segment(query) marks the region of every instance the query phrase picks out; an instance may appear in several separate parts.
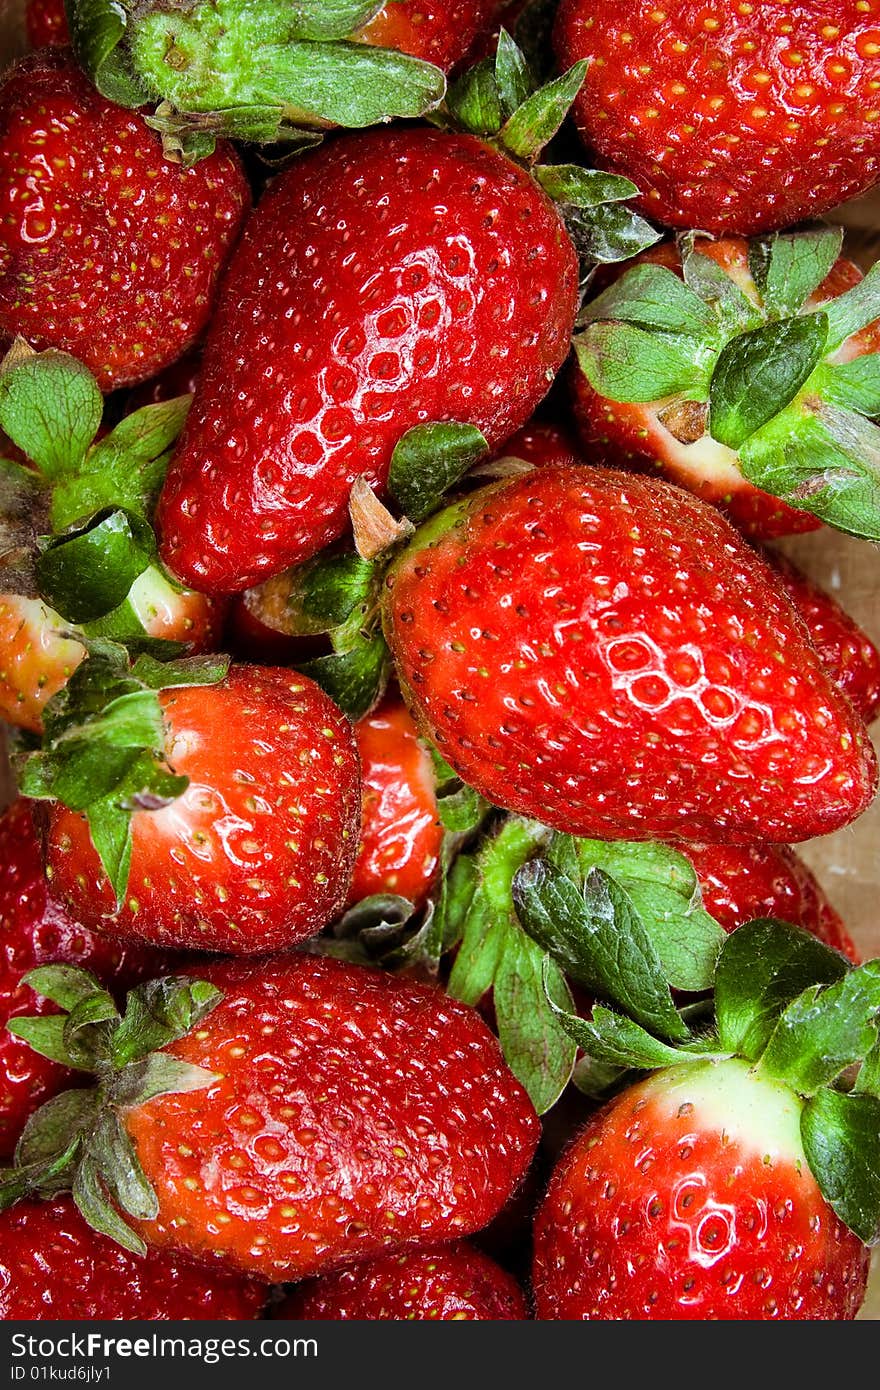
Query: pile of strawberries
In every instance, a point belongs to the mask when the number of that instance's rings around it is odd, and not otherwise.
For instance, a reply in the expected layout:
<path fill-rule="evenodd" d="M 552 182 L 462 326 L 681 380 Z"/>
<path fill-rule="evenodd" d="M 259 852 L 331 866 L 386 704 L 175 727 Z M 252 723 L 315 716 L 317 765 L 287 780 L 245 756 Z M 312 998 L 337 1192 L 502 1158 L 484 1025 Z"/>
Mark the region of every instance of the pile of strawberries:
<path fill-rule="evenodd" d="M 880 653 L 846 613 L 767 542 L 823 526 L 880 541 L 880 270 L 858 271 L 824 212 L 880 182 L 880 0 L 649 3 L 315 0 L 30 0 L 28 54 L 0 85 L 0 700 L 20 796 L 0 819 L 0 1309 L 4 1319 L 854 1319 L 865 1295 L 869 1249 L 880 1235 L 880 961 L 861 962 L 844 924 L 790 845 L 849 826 L 874 800 L 879 773 L 867 726 L 880 712 Z"/>

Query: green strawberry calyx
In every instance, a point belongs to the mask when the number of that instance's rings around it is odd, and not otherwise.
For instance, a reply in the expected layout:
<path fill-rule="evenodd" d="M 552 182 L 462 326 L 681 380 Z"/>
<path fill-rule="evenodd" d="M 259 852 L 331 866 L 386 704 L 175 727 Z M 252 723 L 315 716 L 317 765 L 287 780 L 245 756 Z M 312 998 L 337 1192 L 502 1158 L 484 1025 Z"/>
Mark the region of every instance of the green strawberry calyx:
<path fill-rule="evenodd" d="M 880 1171 L 875 1160 L 880 1147 L 880 959 L 858 966 L 802 929 L 768 918 L 745 923 L 712 947 L 707 933 L 702 965 L 689 977 L 712 987 L 712 1017 L 706 1019 L 707 1001 L 681 1009 L 671 994 L 686 937 L 674 928 L 674 948 L 640 898 L 647 882 L 638 871 L 622 884 L 619 867 L 609 872 L 607 855 L 625 854 L 625 846 L 605 846 L 596 862 L 595 844 L 561 836 L 544 856 L 531 858 L 513 876 L 512 895 L 519 924 L 544 951 L 545 1001 L 561 1027 L 586 1056 L 586 1070 L 616 1080 L 627 1070 L 646 1071 L 740 1058 L 756 1078 L 782 1086 L 799 1101 L 802 1146 L 821 1193 L 842 1221 L 866 1244 L 880 1239 Z M 562 1007 L 555 996 L 555 973 L 559 966 L 599 999 L 586 1017 Z M 653 908 L 665 918 L 660 898 Z"/>
<path fill-rule="evenodd" d="M 622 261 L 644 250 L 660 239 L 660 233 L 626 204 L 639 193 L 635 184 L 625 178 L 572 164 L 545 165 L 538 162 L 542 151 L 559 131 L 585 79 L 588 62 L 578 62 L 561 75 L 542 84 L 537 81 L 525 54 L 506 30 L 501 29 L 495 56 L 477 63 L 449 88 L 443 112 L 433 119 L 487 140 L 508 156 L 526 166 L 548 196 L 557 204 L 586 274 L 597 264 Z"/>
<path fill-rule="evenodd" d="M 155 980 L 129 992 L 122 1016 L 112 997 L 89 972 L 66 964 L 37 968 L 24 977 L 24 983 L 57 1006 L 61 1012 L 12 1019 L 7 1030 L 41 1055 L 81 1073 L 92 1073 L 95 1086 L 63 1091 L 32 1114 L 17 1145 L 12 1167 L 0 1168 L 0 1211 L 27 1196 L 49 1199 L 68 1190 L 88 1225 L 135 1254 L 146 1255 L 146 1246 L 124 1217 L 151 1221 L 159 1212 L 155 1190 L 145 1175 L 124 1123 L 125 1111 L 159 1096 L 206 1089 L 220 1077 L 161 1050 L 187 1035 L 220 1003 L 223 994 L 207 981 L 173 976 Z"/>
<path fill-rule="evenodd" d="M 438 106 L 446 91 L 445 75 L 436 66 L 397 51 L 372 46 L 360 39 L 360 30 L 385 6 L 378 0 L 240 0 L 195 0 L 182 6 L 174 0 L 67 0 L 72 40 L 79 61 L 106 98 L 134 108 L 155 101 L 160 106 L 151 123 L 166 136 L 166 152 L 191 163 L 212 153 L 219 136 L 263 143 L 287 142 L 300 148 L 319 141 L 323 131 L 334 126 L 359 128 L 396 118 L 416 118 Z"/>
<path fill-rule="evenodd" d="M 853 338 L 880 317 L 880 267 L 874 266 L 860 282 L 833 299 L 823 295 L 822 286 L 842 250 L 842 229 L 824 226 L 774 234 L 749 243 L 748 273 L 728 272 L 704 252 L 706 240 L 693 232 L 680 239 L 681 276 L 662 265 L 636 265 L 583 309 L 575 344 L 579 365 L 593 388 L 609 401 L 649 404 L 680 446 L 715 441 L 751 484 L 847 533 L 880 540 L 880 382 L 880 351 L 853 353 Z"/>
<path fill-rule="evenodd" d="M 134 658 L 126 648 L 106 639 L 85 639 L 73 634 L 86 645 L 87 657 L 43 710 L 44 733 L 38 750 L 23 753 L 18 777 L 21 794 L 37 800 L 57 801 L 85 816 L 93 843 L 119 904 L 123 900 L 128 880 L 132 850 L 132 817 L 137 811 L 158 811 L 185 792 L 189 779 L 176 774 L 168 761 L 166 746 L 167 733 L 159 693 L 167 689 L 215 684 L 225 679 L 230 663 L 225 655 L 158 661 L 147 648 Z"/>

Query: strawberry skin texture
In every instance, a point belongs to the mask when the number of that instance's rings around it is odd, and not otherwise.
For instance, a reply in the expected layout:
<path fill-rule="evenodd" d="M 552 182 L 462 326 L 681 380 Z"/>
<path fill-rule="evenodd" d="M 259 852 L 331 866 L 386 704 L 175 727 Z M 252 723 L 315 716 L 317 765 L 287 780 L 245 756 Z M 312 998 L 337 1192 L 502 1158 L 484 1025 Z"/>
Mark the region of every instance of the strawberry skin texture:
<path fill-rule="evenodd" d="M 21 980 L 32 969 L 46 964 L 67 963 L 90 970 L 106 986 L 121 995 L 136 983 L 174 971 L 181 965 L 179 959 L 144 946 L 120 944 L 111 937 L 98 935 L 77 923 L 48 893 L 40 847 L 29 802 L 17 801 L 0 818 L 0 1158 L 9 1158 L 28 1117 L 72 1078 L 69 1070 L 37 1053 L 6 1031 L 6 1024 L 15 1016 L 57 1012 L 50 1002 L 39 997 Z"/>
<path fill-rule="evenodd" d="M 0 595 L 0 718 L 11 725 L 37 733 L 42 732 L 42 712 L 45 705 L 66 683 L 85 655 L 85 650 L 79 643 L 60 636 L 60 631 L 69 627 L 60 616 L 40 600 L 7 593 Z"/>
<path fill-rule="evenodd" d="M 249 1320 L 257 1318 L 266 1302 L 267 1290 L 259 1281 L 204 1268 L 171 1253 L 150 1251 L 142 1258 L 129 1253 L 109 1238 L 89 1228 L 68 1196 L 48 1202 L 24 1201 L 0 1214 L 0 1318 L 8 1320 Z"/>
<path fill-rule="evenodd" d="M 515 433 L 498 452 L 498 456 L 523 459 L 536 467 L 542 467 L 555 465 L 572 466 L 584 463 L 576 444 L 568 431 L 561 425 L 547 421 L 534 420 Z"/>
<path fill-rule="evenodd" d="M 867 725 L 880 716 L 880 652 L 868 636 L 832 596 L 818 586 L 783 555 L 774 552 L 767 557 L 777 572 L 789 598 L 798 611 L 823 662 L 834 680 Z"/>
<path fill-rule="evenodd" d="M 302 1284 L 276 1311 L 275 1318 L 295 1320 L 528 1320 L 525 1298 L 515 1280 L 489 1257 L 462 1241 L 456 1245 L 392 1255 Z"/>
<path fill-rule="evenodd" d="M 801 841 L 851 821 L 870 804 L 878 774 L 864 726 L 833 684 L 771 572 L 714 510 L 668 484 L 607 470 L 547 468 L 485 490 L 428 522 L 387 576 L 386 625 L 400 680 L 418 722 L 463 779 L 493 802 L 570 833 L 607 838 L 673 838 L 741 843 Z"/>
<path fill-rule="evenodd" d="M 25 13 L 26 32 L 31 47 L 38 48 L 53 45 L 69 45 L 70 38 L 63 0 L 28 0 Z"/>
<path fill-rule="evenodd" d="M 735 1060 L 664 1071 L 622 1093 L 590 1121 L 558 1164 L 535 1224 L 533 1284 L 537 1315 L 540 1320 L 847 1320 L 855 1317 L 864 1296 L 869 1252 L 825 1204 L 799 1143 L 799 1099 L 785 1088 L 751 1078 L 748 1063 Z"/>
<path fill-rule="evenodd" d="M 439 0 L 399 0 L 388 4 L 356 34 L 356 38 L 375 46 L 395 49 L 436 65 L 446 71 L 466 55 L 474 42 L 508 6 L 508 0 L 454 0 L 450 3 Z"/>
<path fill-rule="evenodd" d="M 207 324 L 219 274 L 234 243 L 251 197 L 238 156 L 227 146 L 189 170 L 164 160 L 160 137 L 146 126 L 141 116 L 108 103 L 77 68 L 66 49 L 45 49 L 13 66 L 0 93 L 0 336 L 22 334 L 34 348 L 58 348 L 74 354 L 90 368 L 104 391 L 146 380 L 181 356 Z"/>
<path fill-rule="evenodd" d="M 342 136 L 284 171 L 261 202 L 233 258 L 209 336 L 199 388 L 159 504 L 163 560 L 182 581 L 210 593 L 239 591 L 310 557 L 347 529 L 349 488 L 360 474 L 381 491 L 397 441 L 415 424 L 454 419 L 479 427 L 494 448 L 528 420 L 566 355 L 577 304 L 577 260 L 558 212 L 525 171 L 475 138 L 428 130 L 390 129 Z"/>
<path fill-rule="evenodd" d="M 133 847 L 128 889 L 118 912 L 83 818 L 57 802 L 50 805 L 45 858 L 55 892 L 78 919 L 98 929 L 159 944 L 240 954 L 284 949 L 318 932 L 344 904 L 357 844 L 360 812 L 359 769 L 351 726 L 330 699 L 310 679 L 280 668 L 233 667 L 221 685 L 170 690 L 159 695 L 168 729 L 166 747 L 170 766 L 191 780 L 182 796 L 160 811 L 136 811 L 132 821 Z"/>
<path fill-rule="evenodd" d="M 418 906 L 424 902 L 436 878 L 444 830 L 438 819 L 435 783 L 430 756 L 419 739 L 410 714 L 398 697 L 391 695 L 374 712 L 358 721 L 355 732 L 362 769 L 363 803 L 360 846 L 349 893 L 349 903 L 353 904 L 373 894 L 398 894 Z"/>
<path fill-rule="evenodd" d="M 632 179 L 641 188 L 641 206 L 652 218 L 671 226 L 747 234 L 774 230 L 819 214 L 871 188 L 880 177 L 880 154 L 877 143 L 878 11 L 863 0 L 838 0 L 830 7 L 819 0 L 803 0 L 796 6 L 773 0 L 746 9 L 734 0 L 708 7 L 700 0 L 675 0 L 658 8 L 651 0 L 636 0 L 615 16 L 599 18 L 588 0 L 562 0 L 553 39 L 561 69 L 581 59 L 591 60 L 587 80 L 574 105 L 574 116 L 583 137 L 609 168 Z"/>
<path fill-rule="evenodd" d="M 527 1095 L 503 1063 L 498 1043 L 477 1014 L 436 989 L 326 958 L 297 953 L 257 963 L 227 961 L 198 971 L 224 991 L 225 998 L 193 1034 L 170 1049 L 176 1056 L 223 1074 L 207 1091 L 159 1098 L 127 1112 L 126 1123 L 145 1171 L 156 1188 L 160 1211 L 156 1221 L 139 1225 L 148 1244 L 169 1245 L 270 1280 L 296 1280 L 401 1247 L 454 1240 L 484 1227 L 503 1206 L 530 1165 L 540 1127 Z"/>
<path fill-rule="evenodd" d="M 857 949 L 841 919 L 807 865 L 789 847 L 771 844 L 747 846 L 689 844 L 682 849 L 696 869 L 705 908 L 725 930 L 732 931 L 747 921 L 764 917 L 776 918 L 802 927 L 857 964 L 860 959 Z"/>

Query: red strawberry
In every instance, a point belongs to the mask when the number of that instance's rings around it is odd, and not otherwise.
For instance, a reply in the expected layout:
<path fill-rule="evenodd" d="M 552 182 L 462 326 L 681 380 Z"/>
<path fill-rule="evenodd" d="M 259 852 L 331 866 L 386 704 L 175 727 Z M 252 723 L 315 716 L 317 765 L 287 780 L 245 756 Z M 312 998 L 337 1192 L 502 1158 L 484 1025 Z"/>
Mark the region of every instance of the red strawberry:
<path fill-rule="evenodd" d="M 771 552 L 767 557 L 780 577 L 790 601 L 797 609 L 823 662 L 837 685 L 846 695 L 865 723 L 870 723 L 880 715 L 880 652 L 868 636 L 828 593 L 820 588 L 781 553 Z"/>
<path fill-rule="evenodd" d="M 66 15 L 63 0 L 27 0 L 25 18 L 28 41 L 33 48 L 39 48 L 50 45 L 64 45 L 70 42 Z"/>
<path fill-rule="evenodd" d="M 200 1089 L 138 1099 L 144 1055 L 127 1051 L 133 1063 L 107 1075 L 100 1038 L 94 1051 L 110 1112 L 124 1128 L 115 1153 L 130 1139 L 142 1171 L 131 1176 L 158 1215 L 147 1219 L 146 1200 L 128 1195 L 139 1229 L 151 1245 L 165 1247 L 269 1280 L 297 1280 L 401 1248 L 460 1239 L 486 1225 L 508 1200 L 531 1163 L 540 1127 L 528 1097 L 502 1061 L 499 1045 L 477 1014 L 434 988 L 314 955 L 293 953 L 257 962 L 224 962 L 203 966 L 195 980 L 164 981 L 157 1000 L 176 1040 L 151 1058 L 150 1071 L 173 1064 L 185 1087 L 200 1081 Z M 114 1154 L 105 1149 L 94 1155 L 104 1181 L 113 1182 Z M 191 1032 L 177 1026 L 180 1016 L 192 1019 Z M 26 1174 L 11 1174 L 10 1182 L 33 1180 Z"/>
<path fill-rule="evenodd" d="M 498 452 L 500 457 L 522 459 L 538 467 L 550 465 L 574 465 L 584 462 L 573 439 L 565 428 L 553 421 L 533 420 L 512 436 Z"/>
<path fill-rule="evenodd" d="M 801 1101 L 782 1084 L 755 1076 L 747 1062 L 734 1059 L 718 1063 L 700 1062 L 663 1071 L 622 1093 L 591 1120 L 559 1163 L 536 1221 L 533 1284 L 538 1318 L 571 1320 L 854 1319 L 864 1295 L 869 1252 L 827 1205 L 805 1159 L 799 1126 Z"/>
<path fill-rule="evenodd" d="M 168 972 L 173 958 L 143 946 L 122 946 L 111 937 L 96 935 L 76 922 L 48 895 L 39 846 L 28 802 L 18 801 L 0 817 L 0 1157 L 8 1159 L 30 1113 L 65 1084 L 72 1074 L 57 1063 L 39 1055 L 6 1031 L 6 1023 L 15 1016 L 56 1011 L 52 1005 L 38 1004 L 34 991 L 21 981 L 34 967 L 63 962 L 89 969 L 108 987 L 121 994 L 139 981 Z"/>
<path fill-rule="evenodd" d="M 388 640 L 417 720 L 465 782 L 493 802 L 571 833 L 609 839 L 668 838 L 755 843 L 804 839 L 850 822 L 871 802 L 877 767 L 863 726 L 833 684 L 769 570 L 712 508 L 663 483 L 599 469 L 547 468 L 485 489 L 430 520 L 389 572 L 385 615 Z"/>
<path fill-rule="evenodd" d="M 875 123 L 879 115 L 875 83 L 880 75 L 877 18 L 873 5 L 862 0 L 838 0 L 830 9 L 818 0 L 806 0 L 794 9 L 784 0 L 746 6 L 734 0 L 708 7 L 699 0 L 674 0 L 660 7 L 643 0 L 600 18 L 589 0 L 562 0 L 555 29 L 555 50 L 562 65 L 589 59 L 589 76 L 574 109 L 581 135 L 607 167 L 632 179 L 642 190 L 642 207 L 654 218 L 674 226 L 746 234 L 778 228 L 821 213 L 873 186 L 880 176 Z"/>
<path fill-rule="evenodd" d="M 736 237 L 716 241 L 700 238 L 689 258 L 688 281 L 707 262 L 722 268 L 731 292 L 741 293 L 742 320 L 717 325 L 711 300 L 707 321 L 690 335 L 677 375 L 658 393 L 630 389 L 636 372 L 628 372 L 617 397 L 599 358 L 608 352 L 610 335 L 616 328 L 614 298 L 622 295 L 640 267 L 658 266 L 682 279 L 682 253 L 671 242 L 644 252 L 588 309 L 598 317 L 578 342 L 578 359 L 571 371 L 572 404 L 585 448 L 598 461 L 653 469 L 724 510 L 730 519 L 749 536 L 769 538 L 815 529 L 823 515 L 820 505 L 810 508 L 809 488 L 802 487 L 801 507 L 792 506 L 749 481 L 744 468 L 745 450 L 734 448 L 714 437 L 706 393 L 711 393 L 699 332 L 713 336 L 709 359 L 718 362 L 718 347 L 762 326 L 762 319 L 776 311 L 752 278 L 749 243 Z M 836 367 L 880 350 L 880 323 L 870 323 L 850 334 L 821 361 L 785 415 L 785 421 L 805 430 L 817 412 L 817 404 L 832 396 L 827 379 L 819 379 L 826 366 Z M 828 229 L 830 253 L 798 307 L 806 315 L 846 294 L 862 281 L 862 274 L 851 261 L 834 258 L 841 233 Z M 634 368 L 648 360 L 654 339 L 644 331 L 632 347 Z M 815 471 L 840 469 L 841 458 L 827 438 L 824 453 L 815 463 Z M 767 472 L 768 485 L 778 487 L 788 480 Z M 705 315 L 706 307 L 697 299 L 695 307 Z M 798 501 L 797 486 L 792 487 L 792 499 Z M 791 438 L 797 439 L 797 429 L 789 428 Z M 792 399 L 779 401 L 782 409 Z"/>
<path fill-rule="evenodd" d="M 69 1197 L 60 1197 L 49 1203 L 27 1201 L 0 1214 L 0 1318 L 11 1320 L 247 1320 L 257 1318 L 266 1301 L 267 1289 L 258 1281 L 216 1270 L 210 1272 L 173 1253 L 151 1252 L 143 1259 L 129 1253 L 107 1237 L 89 1228 Z"/>
<path fill-rule="evenodd" d="M 166 689 L 158 696 L 165 723 L 165 752 L 176 774 L 190 777 L 189 788 L 162 809 L 136 809 L 131 821 L 132 854 L 124 900 L 115 911 L 114 895 L 91 841 L 86 819 L 57 801 L 51 804 L 45 854 L 54 890 L 83 923 L 160 944 L 244 953 L 283 949 L 316 933 L 344 904 L 356 849 L 361 795 L 352 728 L 329 698 L 308 678 L 281 668 L 233 667 L 220 685 Z"/>
<path fill-rule="evenodd" d="M 382 489 L 395 445 L 411 427 L 442 419 L 475 425 L 496 446 L 527 420 L 564 358 L 577 304 L 577 259 L 556 209 L 525 171 L 484 142 L 435 130 L 392 129 L 345 136 L 299 160 L 280 175 L 261 203 L 233 260 L 210 335 L 196 398 L 159 505 L 163 558 L 177 576 L 211 592 L 234 592 L 310 557 L 346 529 L 350 487 L 359 475 Z"/>
<path fill-rule="evenodd" d="M 454 0 L 451 4 L 438 0 L 391 0 L 354 36 L 361 41 L 405 52 L 447 70 L 465 56 L 475 40 L 509 4 L 509 0 Z"/>
<path fill-rule="evenodd" d="M 444 830 L 438 819 L 435 778 L 430 757 L 420 740 L 406 707 L 392 694 L 376 711 L 357 722 L 355 733 L 362 767 L 363 809 L 360 846 L 349 893 L 350 904 L 374 894 L 397 894 L 421 906 L 436 879 Z"/>
<path fill-rule="evenodd" d="M 746 846 L 690 844 L 682 848 L 696 869 L 705 908 L 728 932 L 755 918 L 773 917 L 802 927 L 854 962 L 859 960 L 858 952 L 844 924 L 806 864 L 785 846 L 765 845 Z"/>
<path fill-rule="evenodd" d="M 82 359 L 106 389 L 145 380 L 181 356 L 202 331 L 208 319 L 218 277 L 236 237 L 250 197 L 238 156 L 228 147 L 187 170 L 163 159 L 161 140 L 137 115 L 106 102 L 74 64 L 66 50 L 46 49 L 13 66 L 0 93 L 0 336 L 22 334 L 33 346 L 61 348 Z"/>
<path fill-rule="evenodd" d="M 276 1318 L 298 1320 L 526 1320 L 528 1316 L 524 1295 L 512 1277 L 485 1254 L 464 1243 L 432 1249 L 391 1255 L 300 1285 L 275 1313 Z"/>

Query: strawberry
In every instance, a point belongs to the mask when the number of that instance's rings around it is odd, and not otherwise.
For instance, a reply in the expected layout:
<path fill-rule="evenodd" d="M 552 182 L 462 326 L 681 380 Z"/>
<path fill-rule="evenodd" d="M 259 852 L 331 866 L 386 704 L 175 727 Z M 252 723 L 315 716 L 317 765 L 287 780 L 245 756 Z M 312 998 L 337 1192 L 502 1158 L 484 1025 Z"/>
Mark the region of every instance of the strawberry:
<path fill-rule="evenodd" d="M 438 818 L 436 787 L 431 758 L 418 736 L 406 707 L 392 695 L 375 711 L 358 722 L 355 733 L 362 768 L 363 804 L 360 845 L 349 892 L 350 904 L 376 894 L 394 894 L 408 899 L 417 907 L 424 902 L 437 876 L 444 830 Z"/>
<path fill-rule="evenodd" d="M 828 1207 L 807 1164 L 800 1133 L 798 1098 L 776 1082 L 754 1079 L 746 1062 L 735 1059 L 672 1068 L 626 1090 L 587 1125 L 558 1165 L 536 1221 L 533 1284 L 539 1319 L 746 1320 L 853 1319 L 864 1297 L 868 1251 Z"/>
<path fill-rule="evenodd" d="M 117 786 L 108 792 L 102 776 L 85 794 L 69 795 L 75 809 L 51 799 L 46 837 L 46 861 L 54 892 L 85 925 L 158 944 L 242 953 L 283 949 L 316 933 L 345 902 L 356 845 L 361 802 L 357 758 L 351 726 L 325 694 L 308 678 L 280 668 L 241 667 L 208 667 L 210 686 L 188 684 L 190 669 L 201 683 L 204 667 L 198 662 L 178 675 L 174 666 L 136 664 L 128 676 L 111 652 L 109 668 L 99 654 L 80 667 L 61 699 L 68 698 L 48 724 L 44 750 L 26 765 L 21 789 L 44 797 L 63 796 L 72 778 L 95 779 L 93 767 L 120 696 L 132 686 L 150 711 L 140 757 L 157 757 L 156 774 L 125 761 Z M 77 702 L 82 695 L 92 700 L 102 679 L 108 689 L 95 724 L 82 728 Z M 73 721 L 77 730 L 72 763 L 64 769 L 64 731 Z M 63 754 L 60 777 L 53 781 L 57 752 Z"/>
<path fill-rule="evenodd" d="M 359 41 L 386 48 L 395 49 L 434 64 L 446 72 L 467 54 L 474 42 L 509 5 L 509 0 L 453 0 L 452 4 L 434 0 L 400 0 L 381 6 L 376 15 L 356 33 Z"/>
<path fill-rule="evenodd" d="M 859 961 L 858 952 L 845 926 L 807 865 L 786 846 L 768 845 L 741 846 L 688 844 L 683 850 L 697 872 L 704 907 L 728 932 L 756 917 L 774 917 L 804 928 L 855 963 Z"/>
<path fill-rule="evenodd" d="M 276 1310 L 275 1318 L 297 1320 L 526 1320 L 528 1316 L 525 1299 L 514 1279 L 489 1257 L 464 1242 L 435 1249 L 394 1254 L 301 1284 Z"/>
<path fill-rule="evenodd" d="M 880 273 L 863 278 L 856 266 L 839 256 L 842 230 L 825 227 L 752 241 L 693 237 L 649 251 L 585 307 L 572 376 L 573 406 L 588 454 L 598 460 L 654 469 L 721 508 L 748 535 L 769 538 L 814 528 L 820 520 L 860 535 L 880 535 L 880 515 L 865 459 L 876 449 L 880 434 L 869 418 L 880 406 L 873 385 L 880 347 Z"/>
<path fill-rule="evenodd" d="M 110 103 L 97 93 L 63 49 L 45 49 L 12 67 L 0 92 L 0 336 L 20 334 L 35 346 L 69 350 L 93 370 L 103 390 L 145 380 L 182 355 L 207 324 L 219 275 L 238 234 L 249 200 L 248 186 L 236 153 L 225 147 L 195 169 L 184 169 L 163 159 L 160 137 L 137 116 Z"/>
<path fill-rule="evenodd" d="M 514 877 L 513 895 L 519 920 L 535 942 L 599 1000 L 588 1017 L 557 1006 L 555 1020 L 586 1054 L 579 1066 L 616 1083 L 617 1093 L 577 1136 L 556 1167 L 535 1222 L 533 1288 L 540 1319 L 853 1319 L 864 1296 L 869 1246 L 880 1235 L 880 1191 L 875 1166 L 880 1133 L 880 960 L 858 967 L 802 929 L 766 917 L 738 926 L 705 963 L 698 983 L 714 993 L 680 1011 L 671 989 L 682 963 L 681 943 L 659 917 L 649 922 L 626 890 L 602 869 L 556 854 L 528 862 Z M 627 1070 L 655 1074 L 627 1086 Z"/>
<path fill-rule="evenodd" d="M 551 465 L 576 465 L 584 462 L 578 451 L 577 445 L 567 429 L 555 422 L 535 419 L 509 438 L 499 451 L 500 458 L 522 459 L 536 467 Z"/>
<path fill-rule="evenodd" d="M 104 985 L 120 994 L 140 981 L 169 971 L 173 958 L 143 946 L 122 946 L 111 937 L 98 935 L 76 923 L 48 893 L 39 845 L 28 802 L 18 801 L 0 816 L 0 998 L 0 1158 L 9 1157 L 29 1115 L 67 1082 L 72 1074 L 56 1062 L 34 1052 L 5 1029 L 11 1017 L 35 1012 L 55 1012 L 44 1000 L 38 1007 L 34 992 L 22 981 L 29 971 L 44 964 L 67 962 L 93 971 Z"/>
<path fill-rule="evenodd" d="M 839 0 L 831 9 L 815 0 L 793 7 L 781 0 L 746 7 L 734 0 L 708 7 L 696 0 L 674 0 L 661 8 L 642 0 L 600 20 L 588 0 L 562 0 L 555 28 L 555 50 L 562 65 L 588 59 L 591 73 L 575 105 L 575 118 L 584 140 L 599 153 L 605 166 L 637 182 L 644 210 L 663 223 L 717 233 L 770 231 L 821 213 L 871 188 L 880 178 L 876 138 L 878 61 L 876 11 L 862 0 Z"/>
<path fill-rule="evenodd" d="M 770 571 L 713 509 L 668 484 L 605 470 L 549 467 L 481 490 L 426 522 L 386 578 L 385 626 L 401 681 L 418 723 L 465 782 L 489 800 L 566 831 L 608 839 L 673 838 L 750 844 L 805 839 L 851 821 L 870 803 L 876 783 L 876 766 L 863 725 L 833 683 Z"/>
<path fill-rule="evenodd" d="M 64 45 L 69 43 L 70 39 L 63 0 L 27 0 L 25 12 L 25 20 L 28 41 L 33 49 L 51 45 Z"/>
<path fill-rule="evenodd" d="M 800 615 L 822 660 L 835 682 L 848 698 L 866 724 L 874 721 L 880 714 L 880 652 L 868 636 L 830 594 L 820 588 L 790 560 L 779 552 L 769 552 L 767 557 L 780 578 L 789 599 Z"/>
<path fill-rule="evenodd" d="M 430 987 L 318 956 L 295 953 L 257 962 L 227 962 L 203 966 L 195 980 L 172 979 L 152 985 L 96 1042 L 92 1062 L 103 1074 L 100 1090 L 77 1093 L 62 1134 L 42 1132 L 54 1116 L 45 1110 L 31 1121 L 30 1146 L 43 1143 L 56 1190 L 85 1181 L 73 1170 L 91 1170 L 150 1243 L 269 1280 L 297 1280 L 401 1248 L 458 1239 L 486 1225 L 507 1201 L 530 1164 L 540 1128 L 526 1095 L 502 1062 L 497 1043 L 478 1015 Z M 1 1175 L 0 1198 L 5 1205 L 48 1181 L 39 1163 Z M 35 983 L 56 997 L 92 997 L 95 983 L 42 971 Z M 91 1206 L 91 1220 L 113 1222 L 116 1239 L 134 1249 L 141 1243 L 100 1192 Z M 43 1045 L 38 1021 L 17 1021 L 18 1034 Z M 100 1126 L 111 1138 L 107 1147 L 97 1135 L 95 1106 L 107 1104 Z M 128 1152 L 123 1175 L 117 1157 Z M 139 1032 L 146 1010 L 151 1026 Z"/>
<path fill-rule="evenodd" d="M 172 1253 L 150 1252 L 142 1259 L 127 1252 L 109 1238 L 90 1228 L 69 1198 L 60 1197 L 49 1203 L 27 1201 L 0 1214 L 0 1318 L 11 1320 L 248 1320 L 258 1317 L 267 1299 L 267 1290 L 260 1282 L 217 1270 L 208 1271 Z"/>

